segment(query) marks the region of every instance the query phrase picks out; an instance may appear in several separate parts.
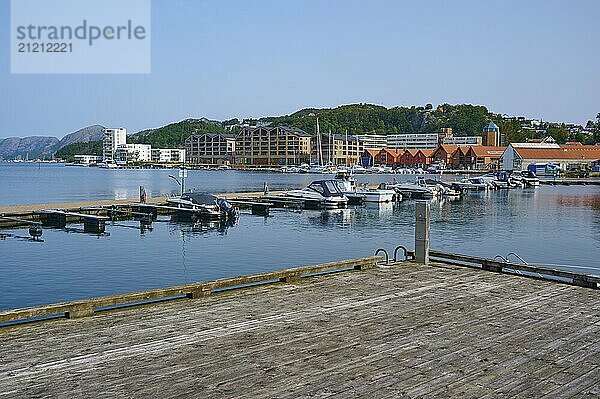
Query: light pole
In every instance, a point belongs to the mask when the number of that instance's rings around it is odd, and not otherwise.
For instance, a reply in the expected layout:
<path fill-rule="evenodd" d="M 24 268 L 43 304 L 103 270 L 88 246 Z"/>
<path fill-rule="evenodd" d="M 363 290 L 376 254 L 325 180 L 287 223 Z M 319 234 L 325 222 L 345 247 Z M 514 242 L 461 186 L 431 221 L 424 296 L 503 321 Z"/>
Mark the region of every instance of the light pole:
<path fill-rule="evenodd" d="M 180 180 L 176 177 L 172 175 L 168 175 L 168 177 L 176 181 L 177 183 L 181 188 L 181 195 L 183 195 L 185 191 L 185 179 L 187 176 L 187 169 L 183 168 L 179 168 L 179 176 Z"/>
<path fill-rule="evenodd" d="M 172 175 L 168 175 L 168 177 L 174 180 L 181 188 L 181 195 L 183 195 L 183 191 L 184 189 L 182 183 L 178 178 Z"/>

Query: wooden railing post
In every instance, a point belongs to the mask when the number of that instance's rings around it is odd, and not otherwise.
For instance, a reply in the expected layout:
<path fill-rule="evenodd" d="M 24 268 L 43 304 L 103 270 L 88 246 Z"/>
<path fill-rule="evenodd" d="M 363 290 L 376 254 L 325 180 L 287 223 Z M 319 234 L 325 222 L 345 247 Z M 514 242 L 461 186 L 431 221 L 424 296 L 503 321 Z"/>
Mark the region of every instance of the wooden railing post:
<path fill-rule="evenodd" d="M 429 202 L 422 200 L 416 202 L 415 227 L 415 260 L 417 263 L 427 265 L 429 262 L 430 236 L 430 207 Z"/>

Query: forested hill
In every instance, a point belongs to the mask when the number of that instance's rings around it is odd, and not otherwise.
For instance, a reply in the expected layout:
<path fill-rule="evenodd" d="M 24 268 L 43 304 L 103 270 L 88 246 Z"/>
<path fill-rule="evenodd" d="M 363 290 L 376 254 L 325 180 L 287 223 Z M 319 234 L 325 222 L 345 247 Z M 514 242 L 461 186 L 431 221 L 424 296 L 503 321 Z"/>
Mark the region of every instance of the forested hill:
<path fill-rule="evenodd" d="M 186 138 L 192 134 L 209 132 L 220 133 L 226 132 L 222 122 L 209 120 L 205 118 L 200 119 L 188 119 L 167 125 L 159 128 L 142 131 L 128 137 L 128 142 L 143 144 L 149 144 L 154 148 L 183 148 Z"/>
<path fill-rule="evenodd" d="M 581 133 L 574 136 L 570 134 L 564 125 L 556 124 L 540 130 L 524 129 L 518 118 L 505 118 L 500 115 L 489 112 L 485 106 L 465 104 L 458 105 L 442 104 L 435 108 L 429 104 L 423 107 L 387 107 L 369 104 L 354 104 L 330 108 L 307 108 L 288 115 L 243 120 L 233 119 L 221 122 L 207 119 L 188 119 L 158 128 L 145 130 L 128 136 L 128 142 L 150 144 L 155 148 L 183 148 L 187 137 L 192 134 L 208 132 L 219 133 L 239 131 L 241 123 L 253 125 L 260 123 L 267 123 L 271 126 L 287 126 L 299 128 L 311 133 L 316 132 L 316 119 L 318 115 L 321 132 L 357 134 L 384 134 L 437 132 L 444 127 L 452 127 L 454 136 L 471 136 L 480 135 L 483 128 L 490 120 L 494 121 L 505 135 L 508 142 L 521 142 L 529 138 L 541 138 L 549 134 L 561 144 L 570 139 L 589 144 L 600 141 L 600 113 L 594 121 L 589 121 L 586 128 L 593 132 L 595 136 L 586 136 Z M 101 146 L 99 142 L 93 142 L 88 144 L 74 143 L 62 149 L 56 155 L 70 158 L 77 153 L 101 154 Z"/>
<path fill-rule="evenodd" d="M 364 133 L 381 134 L 416 133 L 436 132 L 443 127 L 451 127 L 456 135 L 475 135 L 480 134 L 482 129 L 492 116 L 484 106 L 470 105 L 455 105 L 443 104 L 434 109 L 430 104 L 424 107 L 397 107 L 387 108 L 383 106 L 367 104 L 355 104 L 326 109 L 316 109 L 312 108 L 304 109 L 287 116 L 271 117 L 259 119 L 263 122 L 270 122 L 275 125 L 284 125 L 298 127 L 308 132 L 314 133 L 316 124 L 316 117 L 319 117 L 321 131 L 326 132 L 330 130 L 336 133 L 360 134 Z"/>

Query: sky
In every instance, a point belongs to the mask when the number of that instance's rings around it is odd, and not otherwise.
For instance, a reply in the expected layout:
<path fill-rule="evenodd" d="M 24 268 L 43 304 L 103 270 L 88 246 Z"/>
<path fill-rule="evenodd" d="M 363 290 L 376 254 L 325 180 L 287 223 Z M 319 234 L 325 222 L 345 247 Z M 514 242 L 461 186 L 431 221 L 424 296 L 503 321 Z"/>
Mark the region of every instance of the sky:
<path fill-rule="evenodd" d="M 352 103 L 375 103 L 389 107 L 449 103 L 483 104 L 493 112 L 583 124 L 600 112 L 600 22 L 600 1 L 508 0 L 467 1 L 329 0 L 246 0 L 236 1 L 152 0 L 151 27 L 151 74 L 43 74 L 27 75 L 10 73 L 10 1 L 0 1 L 0 137 L 40 135 L 62 136 L 91 124 L 126 128 L 132 132 L 192 117 L 205 117 L 216 120 L 289 114 L 305 107 L 331 107 Z"/>

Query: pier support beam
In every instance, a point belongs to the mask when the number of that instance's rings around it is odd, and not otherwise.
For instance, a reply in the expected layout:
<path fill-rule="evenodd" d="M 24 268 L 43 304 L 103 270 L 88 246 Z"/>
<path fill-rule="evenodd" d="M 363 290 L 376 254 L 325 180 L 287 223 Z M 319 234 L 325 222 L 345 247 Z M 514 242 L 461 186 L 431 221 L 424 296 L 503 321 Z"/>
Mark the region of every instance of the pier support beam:
<path fill-rule="evenodd" d="M 72 307 L 66 312 L 66 316 L 68 319 L 72 319 L 84 317 L 91 316 L 94 314 L 94 310 L 93 306 L 89 305 L 76 305 Z"/>
<path fill-rule="evenodd" d="M 192 299 L 196 299 L 203 298 L 208 296 L 212 293 L 211 289 L 205 287 L 201 287 L 201 288 L 196 289 L 186 293 L 186 297 Z"/>
<path fill-rule="evenodd" d="M 416 201 L 416 207 L 415 240 L 415 260 L 417 263 L 427 265 L 429 262 L 430 236 L 430 206 L 428 202 L 423 200 Z"/>

